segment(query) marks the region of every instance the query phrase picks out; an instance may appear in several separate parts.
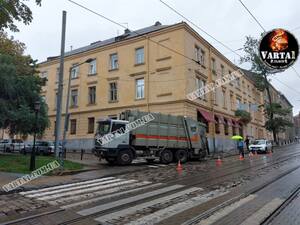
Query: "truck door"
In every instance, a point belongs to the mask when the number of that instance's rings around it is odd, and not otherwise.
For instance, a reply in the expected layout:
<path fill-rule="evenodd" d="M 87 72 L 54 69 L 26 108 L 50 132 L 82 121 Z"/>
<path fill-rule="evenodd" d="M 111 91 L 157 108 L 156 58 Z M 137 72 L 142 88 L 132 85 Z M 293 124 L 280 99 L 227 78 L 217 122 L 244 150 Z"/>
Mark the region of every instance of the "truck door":
<path fill-rule="evenodd" d="M 122 123 L 115 121 L 113 121 L 112 126 L 111 133 L 115 135 L 114 136 L 113 141 L 109 142 L 107 146 L 109 148 L 117 148 L 121 145 L 126 146 L 124 145 L 129 145 L 129 132 L 126 133 L 124 132 L 125 130 L 126 123 Z"/>

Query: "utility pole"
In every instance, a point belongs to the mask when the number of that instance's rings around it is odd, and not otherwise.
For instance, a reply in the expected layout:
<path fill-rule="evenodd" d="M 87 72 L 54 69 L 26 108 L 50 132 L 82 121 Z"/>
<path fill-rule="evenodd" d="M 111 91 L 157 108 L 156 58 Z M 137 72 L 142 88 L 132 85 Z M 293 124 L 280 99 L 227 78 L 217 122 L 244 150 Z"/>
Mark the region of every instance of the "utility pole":
<path fill-rule="evenodd" d="M 59 143 L 60 133 L 60 127 L 62 112 L 62 108 L 61 110 L 62 104 L 63 84 L 63 78 L 64 64 L 65 44 L 66 21 L 66 11 L 63 11 L 62 16 L 62 26 L 61 45 L 60 65 L 59 73 L 58 92 L 57 96 L 56 115 L 55 137 L 55 153 L 56 157 L 62 157 L 62 152 L 60 153 Z"/>

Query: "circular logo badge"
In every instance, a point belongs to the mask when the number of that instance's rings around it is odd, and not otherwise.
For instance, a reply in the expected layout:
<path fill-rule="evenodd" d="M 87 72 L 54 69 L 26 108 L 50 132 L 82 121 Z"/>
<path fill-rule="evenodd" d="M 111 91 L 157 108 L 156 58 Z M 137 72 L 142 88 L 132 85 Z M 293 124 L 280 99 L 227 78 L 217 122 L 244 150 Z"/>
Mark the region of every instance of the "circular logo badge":
<path fill-rule="evenodd" d="M 292 65 L 296 60 L 298 56 L 299 51 L 299 47 L 296 38 L 289 32 L 283 29 L 274 29 L 266 34 L 261 40 L 259 47 L 259 53 L 262 61 L 269 67 L 273 69 L 285 69 Z"/>

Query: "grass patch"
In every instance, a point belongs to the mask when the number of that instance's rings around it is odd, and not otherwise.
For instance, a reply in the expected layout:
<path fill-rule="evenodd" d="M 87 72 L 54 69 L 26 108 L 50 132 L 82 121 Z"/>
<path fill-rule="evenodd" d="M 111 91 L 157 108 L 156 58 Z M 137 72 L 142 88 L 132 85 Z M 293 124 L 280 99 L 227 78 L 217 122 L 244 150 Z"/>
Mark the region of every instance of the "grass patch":
<path fill-rule="evenodd" d="M 28 174 L 32 171 L 29 170 L 30 162 L 30 155 L 19 155 L 21 154 L 13 155 L 6 154 L 4 155 L 0 154 L 0 171 L 8 172 L 21 173 Z M 36 156 L 36 169 L 37 169 L 49 163 L 54 161 L 56 158 L 52 156 Z M 78 170 L 83 168 L 82 164 L 65 160 L 64 161 L 64 170 Z M 51 176 L 51 172 L 47 174 Z"/>

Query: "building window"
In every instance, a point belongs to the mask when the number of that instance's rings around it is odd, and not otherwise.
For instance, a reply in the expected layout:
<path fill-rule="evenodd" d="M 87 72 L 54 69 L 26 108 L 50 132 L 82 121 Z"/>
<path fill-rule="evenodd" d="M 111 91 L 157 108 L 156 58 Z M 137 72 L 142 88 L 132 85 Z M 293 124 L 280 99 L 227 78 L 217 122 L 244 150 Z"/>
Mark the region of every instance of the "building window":
<path fill-rule="evenodd" d="M 78 64 L 74 64 L 72 65 L 71 74 L 71 79 L 74 79 L 78 78 L 79 71 L 79 67 Z"/>
<path fill-rule="evenodd" d="M 229 134 L 229 128 L 228 121 L 225 117 L 224 120 L 224 134 L 227 135 Z"/>
<path fill-rule="evenodd" d="M 232 136 L 237 135 L 236 130 L 236 129 L 235 125 L 232 125 L 232 133 L 234 135 Z"/>
<path fill-rule="evenodd" d="M 221 64 L 221 76 L 223 77 L 225 74 L 225 70 L 224 65 Z"/>
<path fill-rule="evenodd" d="M 194 48 L 195 54 L 195 60 L 202 65 L 204 65 L 205 61 L 204 63 L 205 54 L 204 50 L 203 50 L 199 47 L 196 45 L 195 46 L 195 50 Z"/>
<path fill-rule="evenodd" d="M 118 97 L 117 99 L 118 96 L 117 91 L 117 83 L 115 82 L 111 82 L 113 83 L 109 83 L 109 101 L 117 101 Z"/>
<path fill-rule="evenodd" d="M 226 108 L 226 90 L 222 90 L 222 98 L 223 104 L 223 108 Z"/>
<path fill-rule="evenodd" d="M 236 80 L 236 87 L 240 87 L 241 86 L 240 82 L 240 78 L 238 78 L 240 77 L 236 78 L 235 82 Z"/>
<path fill-rule="evenodd" d="M 110 57 L 110 69 L 113 70 L 118 69 L 118 57 L 117 53 L 113 53 L 115 54 L 111 54 Z"/>
<path fill-rule="evenodd" d="M 214 58 L 211 58 L 211 69 L 213 74 L 216 74 L 216 63 Z"/>
<path fill-rule="evenodd" d="M 58 68 L 60 67 L 56 68 L 56 82 L 59 82 L 59 76 L 60 68 Z"/>
<path fill-rule="evenodd" d="M 91 104 L 95 104 L 96 102 L 96 86 L 91 86 L 93 87 L 89 87 L 88 90 L 88 103 Z"/>
<path fill-rule="evenodd" d="M 236 108 L 237 110 L 241 110 L 242 109 L 241 100 L 242 99 L 236 98 Z"/>
<path fill-rule="evenodd" d="M 94 133 L 95 118 L 93 117 L 89 118 L 88 119 L 88 133 Z"/>
<path fill-rule="evenodd" d="M 48 79 L 48 72 L 46 71 L 42 71 L 44 72 L 41 72 L 40 76 L 42 80 L 43 83 L 42 84 L 44 87 L 47 83 Z"/>
<path fill-rule="evenodd" d="M 234 98 L 233 93 L 230 93 L 230 105 L 232 110 L 234 110 Z"/>
<path fill-rule="evenodd" d="M 70 134 L 76 134 L 76 119 L 71 119 L 70 122 Z"/>
<path fill-rule="evenodd" d="M 218 101 L 217 97 L 217 93 L 218 89 L 217 89 L 213 91 L 212 92 L 213 98 L 213 102 L 216 106 L 217 104 L 217 99 Z"/>
<path fill-rule="evenodd" d="M 203 80 L 199 78 L 196 78 L 196 88 L 197 90 L 203 88 L 206 84 L 207 83 Z M 206 99 L 206 95 L 205 94 L 201 96 L 198 98 L 203 100 Z"/>
<path fill-rule="evenodd" d="M 144 49 L 142 46 L 141 48 L 137 48 L 135 51 L 135 63 L 138 64 L 143 64 L 144 62 Z"/>
<path fill-rule="evenodd" d="M 97 66 L 96 61 L 96 59 L 93 59 L 89 64 L 89 75 L 93 75 L 97 73 L 96 64 Z"/>
<path fill-rule="evenodd" d="M 137 79 L 136 82 L 136 99 L 140 99 L 144 98 L 144 78 L 140 79 Z"/>
<path fill-rule="evenodd" d="M 73 89 L 72 91 L 71 89 L 71 105 L 69 106 L 73 107 L 78 105 L 78 90 L 77 89 Z"/>
<path fill-rule="evenodd" d="M 55 96 L 55 102 L 54 105 L 55 103 L 54 107 L 56 110 L 58 99 L 58 93 L 56 91 Z"/>

